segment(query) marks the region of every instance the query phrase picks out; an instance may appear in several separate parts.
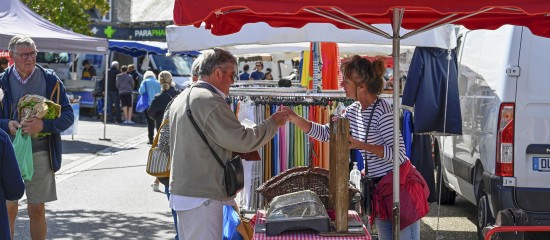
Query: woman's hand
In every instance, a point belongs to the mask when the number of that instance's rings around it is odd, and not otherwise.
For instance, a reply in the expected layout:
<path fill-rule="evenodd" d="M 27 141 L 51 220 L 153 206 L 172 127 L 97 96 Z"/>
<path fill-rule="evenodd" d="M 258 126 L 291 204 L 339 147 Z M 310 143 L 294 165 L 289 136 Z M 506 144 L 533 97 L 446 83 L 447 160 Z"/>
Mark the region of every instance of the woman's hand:
<path fill-rule="evenodd" d="M 363 142 L 358 140 L 359 139 L 356 139 L 352 136 L 350 135 L 348 138 L 350 142 L 349 148 L 352 149 L 364 149 L 363 146 L 364 148 L 364 144 Z"/>

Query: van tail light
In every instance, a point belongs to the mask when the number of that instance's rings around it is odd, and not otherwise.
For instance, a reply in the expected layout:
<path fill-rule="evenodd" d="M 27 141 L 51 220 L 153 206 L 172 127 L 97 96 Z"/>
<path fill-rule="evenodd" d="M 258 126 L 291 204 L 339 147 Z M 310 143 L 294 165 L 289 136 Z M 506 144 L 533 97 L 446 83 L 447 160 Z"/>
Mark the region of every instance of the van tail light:
<path fill-rule="evenodd" d="M 497 140 L 495 172 L 497 176 L 510 177 L 514 175 L 513 155 L 514 143 L 514 108 L 515 108 L 513 103 L 502 103 L 500 107 L 499 114 L 499 120 L 497 128 L 498 130 Z"/>

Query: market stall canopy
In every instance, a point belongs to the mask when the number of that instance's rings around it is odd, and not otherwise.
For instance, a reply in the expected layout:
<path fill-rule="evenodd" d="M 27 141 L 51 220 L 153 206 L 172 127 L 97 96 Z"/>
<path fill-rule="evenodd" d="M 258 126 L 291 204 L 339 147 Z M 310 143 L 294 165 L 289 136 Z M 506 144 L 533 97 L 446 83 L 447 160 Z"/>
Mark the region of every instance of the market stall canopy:
<path fill-rule="evenodd" d="M 407 29 L 418 29 L 430 25 L 436 25 L 448 23 L 462 25 L 469 29 L 496 29 L 503 25 L 508 24 L 528 27 L 536 35 L 550 37 L 550 1 L 544 0 L 503 0 L 499 1 L 489 0 L 444 1 L 436 0 L 429 0 L 407 1 L 403 0 L 371 1 L 366 2 L 361 0 L 340 1 L 320 0 L 288 1 L 250 0 L 228 0 L 224 1 L 212 0 L 199 1 L 185 0 L 176 0 L 174 7 L 174 24 L 179 25 L 194 25 L 198 27 L 203 21 L 214 35 L 224 35 L 239 32 L 245 23 L 266 22 L 273 27 L 292 27 L 299 28 L 309 23 L 331 23 L 342 29 L 369 29 L 364 23 L 372 24 L 389 23 L 394 19 L 394 9 L 403 9 L 400 26 Z"/>
<path fill-rule="evenodd" d="M 143 56 L 147 54 L 163 55 L 168 52 L 167 44 L 166 42 L 144 41 L 119 40 L 109 40 L 109 50 L 118 52 L 135 57 Z M 195 51 L 174 51 L 178 54 L 192 55 L 194 56 L 200 54 L 199 52 Z"/>
<path fill-rule="evenodd" d="M 286 27 L 275 28 L 265 23 L 252 23 L 243 25 L 239 32 L 222 36 L 216 36 L 203 26 L 197 28 L 191 25 L 185 26 L 180 26 L 170 25 L 166 27 L 167 44 L 170 51 L 180 51 L 201 50 L 216 47 L 222 48 L 239 45 L 256 44 L 262 45 L 288 43 L 313 42 L 313 41 L 324 42 L 331 42 L 357 44 L 380 44 L 391 45 L 391 40 L 362 30 L 350 29 L 340 29 L 331 24 L 325 23 L 313 23 L 307 24 L 300 28 Z M 423 46 L 427 47 L 452 48 L 456 47 L 456 38 L 452 27 L 448 26 L 430 30 L 423 34 L 414 36 L 402 41 L 402 45 L 411 46 Z M 387 24 L 378 24 L 374 25 L 384 31 L 391 31 L 391 26 Z M 400 34 L 407 34 L 408 30 L 402 30 Z"/>
<path fill-rule="evenodd" d="M 108 51 L 108 44 L 106 39 L 91 37 L 75 33 L 54 24 L 45 19 L 34 12 L 17 0 L 2 0 L 2 4 L 0 4 L 0 49 L 7 49 L 9 42 L 13 36 L 21 34 L 31 37 L 35 42 L 39 51 L 52 52 L 72 52 L 95 53 L 104 53 Z"/>
<path fill-rule="evenodd" d="M 278 44 L 260 45 L 258 44 L 242 45 L 224 47 L 222 48 L 232 53 L 233 55 L 241 57 L 245 56 L 266 55 L 289 53 L 293 53 L 310 50 L 310 42 L 302 42 L 300 43 L 288 43 Z M 388 56 L 392 54 L 392 46 L 385 45 L 363 44 L 359 44 L 339 43 L 338 45 L 339 51 L 341 55 L 355 55 L 384 56 Z M 414 47 L 408 46 L 401 47 L 401 53 L 414 51 Z"/>

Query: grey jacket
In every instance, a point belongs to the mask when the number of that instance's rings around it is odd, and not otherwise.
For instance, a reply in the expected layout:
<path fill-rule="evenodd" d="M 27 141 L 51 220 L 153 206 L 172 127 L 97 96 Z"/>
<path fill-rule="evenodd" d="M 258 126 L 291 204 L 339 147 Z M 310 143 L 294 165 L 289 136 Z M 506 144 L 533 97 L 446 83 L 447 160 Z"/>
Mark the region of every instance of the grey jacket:
<path fill-rule="evenodd" d="M 193 87 L 187 89 L 176 97 L 170 108 L 170 150 L 172 158 L 172 164 L 170 182 L 170 192 L 177 195 L 222 200 L 229 200 L 235 196 L 226 197 L 225 191 L 223 170 L 197 132 L 186 113 L 187 106 L 186 102 L 191 88 L 192 90 L 190 101 L 192 114 L 195 120 L 204 133 L 210 145 L 223 161 L 229 160 L 232 156 L 232 151 L 239 152 L 249 152 L 261 147 L 273 138 L 279 128 L 271 118 L 252 128 L 244 128 L 220 95 L 205 88 Z"/>
<path fill-rule="evenodd" d="M 120 73 L 122 74 L 118 74 L 116 78 L 116 86 L 118 89 L 119 93 L 132 93 L 134 88 L 134 81 L 131 75 L 130 75 L 126 73 Z"/>

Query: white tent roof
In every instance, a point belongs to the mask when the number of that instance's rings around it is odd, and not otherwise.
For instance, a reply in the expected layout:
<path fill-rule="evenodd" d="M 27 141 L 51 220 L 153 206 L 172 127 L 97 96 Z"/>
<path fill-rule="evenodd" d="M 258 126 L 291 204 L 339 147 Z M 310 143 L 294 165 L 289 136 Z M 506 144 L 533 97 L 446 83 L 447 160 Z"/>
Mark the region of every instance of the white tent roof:
<path fill-rule="evenodd" d="M 167 42 L 169 51 L 173 52 L 195 50 L 201 50 L 216 47 L 226 47 L 239 45 L 256 44 L 264 45 L 286 43 L 313 42 L 311 41 L 344 43 L 367 44 L 374 44 L 391 45 L 392 39 L 387 39 L 363 30 L 345 29 L 340 29 L 331 24 L 311 23 L 299 29 L 295 28 L 274 28 L 264 23 L 245 24 L 242 29 L 237 33 L 221 36 L 216 36 L 202 26 L 199 28 L 192 26 L 179 26 L 171 25 L 166 27 Z M 452 26 L 446 26 L 428 31 L 423 34 L 419 34 L 401 41 L 401 46 L 417 46 L 447 48 L 454 48 L 456 45 L 456 36 Z M 387 32 L 391 32 L 391 25 L 373 25 Z M 407 30 L 402 30 L 401 35 L 407 33 Z"/>
<path fill-rule="evenodd" d="M 9 42 L 14 35 L 23 34 L 31 37 L 36 43 L 38 50 L 42 51 L 59 52 L 74 52 L 97 53 L 104 53 L 108 51 L 108 43 L 106 39 L 91 37 L 76 33 L 62 28 L 52 23 L 38 15 L 23 4 L 17 0 L 1 0 L 0 9 L 0 49 L 7 49 Z"/>
<path fill-rule="evenodd" d="M 310 42 L 301 42 L 299 43 L 288 43 L 264 45 L 256 44 L 221 47 L 226 50 L 227 50 L 236 56 L 248 56 L 268 54 L 268 55 L 282 53 L 288 53 L 299 52 L 307 50 L 310 50 Z M 388 45 L 362 44 L 339 43 L 338 45 L 339 51 L 341 55 L 356 55 L 354 54 L 362 55 L 377 56 L 381 55 L 388 56 L 392 54 L 392 47 Z M 401 53 L 406 52 L 412 52 L 415 47 L 407 46 L 403 46 L 401 49 Z"/>

